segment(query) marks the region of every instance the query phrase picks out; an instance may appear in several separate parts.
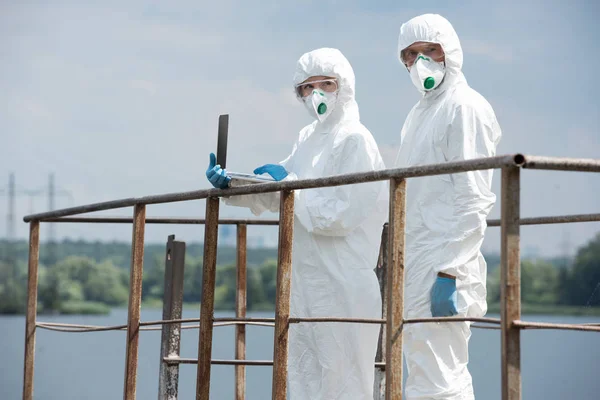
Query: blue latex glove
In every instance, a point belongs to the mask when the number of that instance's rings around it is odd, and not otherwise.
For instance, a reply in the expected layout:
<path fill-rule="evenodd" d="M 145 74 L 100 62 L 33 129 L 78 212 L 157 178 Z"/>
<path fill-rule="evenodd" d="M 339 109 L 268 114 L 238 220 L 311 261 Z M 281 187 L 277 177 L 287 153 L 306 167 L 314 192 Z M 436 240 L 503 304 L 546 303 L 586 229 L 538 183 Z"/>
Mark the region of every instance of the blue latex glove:
<path fill-rule="evenodd" d="M 281 181 L 288 176 L 288 173 L 283 166 L 276 164 L 266 164 L 260 167 L 259 167 L 254 170 L 254 174 L 258 175 L 266 173 L 270 175 L 274 179 L 277 181 Z"/>
<path fill-rule="evenodd" d="M 230 181 L 231 181 L 231 177 L 227 176 L 226 171 L 221 169 L 220 165 L 216 165 L 216 157 L 214 153 L 210 153 L 210 159 L 209 166 L 206 172 L 206 176 L 210 183 L 216 188 L 223 189 L 227 188 Z"/>
<path fill-rule="evenodd" d="M 450 278 L 437 276 L 431 292 L 431 312 L 433 317 L 447 317 L 457 315 L 457 303 L 456 280 Z"/>

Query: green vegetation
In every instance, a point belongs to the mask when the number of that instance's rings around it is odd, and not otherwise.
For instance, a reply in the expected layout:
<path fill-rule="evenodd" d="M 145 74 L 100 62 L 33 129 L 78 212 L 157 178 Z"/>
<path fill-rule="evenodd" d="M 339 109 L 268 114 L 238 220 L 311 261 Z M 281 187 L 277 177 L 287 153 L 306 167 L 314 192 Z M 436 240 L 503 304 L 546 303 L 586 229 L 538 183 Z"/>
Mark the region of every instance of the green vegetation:
<path fill-rule="evenodd" d="M 90 314 L 109 313 L 111 307 L 127 305 L 128 297 L 130 246 L 126 244 L 74 241 L 66 240 L 51 247 L 46 244 L 41 244 L 39 274 L 38 309 L 41 313 Z M 26 305 L 28 245 L 25 241 L 14 242 L 0 241 L 0 313 L 9 314 L 24 313 Z M 248 270 L 247 275 L 248 296 L 247 303 L 249 310 L 271 310 L 275 294 L 276 249 L 271 248 L 247 249 Z M 142 294 L 145 307 L 162 307 L 165 253 L 165 245 L 146 245 L 145 250 Z M 218 252 L 217 283 L 215 305 L 217 309 L 233 309 L 235 302 L 235 270 L 236 248 L 223 246 Z M 191 243 L 186 249 L 186 259 L 184 285 L 184 302 L 198 304 L 201 298 L 203 246 Z M 53 264 L 52 259 L 61 260 Z"/>
<path fill-rule="evenodd" d="M 111 307 L 127 306 L 128 294 L 130 245 L 126 244 L 74 241 L 66 240 L 50 248 L 47 244 L 41 246 L 40 257 L 38 307 L 40 312 L 55 313 L 82 313 L 87 314 L 108 313 Z M 570 267 L 566 268 L 565 260 L 523 260 L 521 269 L 523 313 L 557 313 L 573 315 L 600 315 L 600 233 L 594 239 L 580 249 Z M 26 305 L 27 267 L 27 245 L 25 241 L 14 242 L 0 241 L 0 313 L 11 314 L 23 313 Z M 275 296 L 276 262 L 276 249 L 263 248 L 259 249 L 248 249 L 247 302 L 249 310 L 272 310 Z M 142 295 L 145 307 L 162 307 L 165 245 L 147 245 L 145 251 Z M 232 310 L 235 304 L 235 248 L 224 247 L 219 249 L 215 299 L 216 308 L 222 310 Z M 184 302 L 198 304 L 201 298 L 202 268 L 202 245 L 190 243 L 187 247 L 184 286 Z M 488 269 L 488 299 L 490 312 L 499 312 L 499 259 L 498 255 L 487 255 Z"/>

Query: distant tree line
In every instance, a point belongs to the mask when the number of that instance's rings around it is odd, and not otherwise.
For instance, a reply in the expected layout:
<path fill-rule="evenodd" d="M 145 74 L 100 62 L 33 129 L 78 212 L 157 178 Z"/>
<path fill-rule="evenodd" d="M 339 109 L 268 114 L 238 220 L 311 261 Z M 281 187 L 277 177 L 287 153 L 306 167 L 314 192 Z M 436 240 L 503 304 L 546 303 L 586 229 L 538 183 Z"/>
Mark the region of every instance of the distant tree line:
<path fill-rule="evenodd" d="M 128 296 L 130 245 L 122 243 L 107 243 L 64 240 L 56 245 L 51 253 L 46 244 L 41 246 L 40 255 L 38 306 L 41 312 L 80 313 L 105 312 L 111 307 L 127 305 Z M 523 302 L 530 305 L 600 307 L 600 233 L 578 251 L 574 259 L 566 266 L 565 260 L 523 260 L 521 265 L 522 295 Z M 27 273 L 27 243 L 23 241 L 14 242 L 0 241 L 0 313 L 18 314 L 24 312 L 26 303 Z M 272 309 L 274 304 L 276 281 L 276 249 L 270 248 L 248 249 L 247 302 L 249 310 Z M 236 280 L 235 264 L 236 250 L 232 247 L 221 247 L 218 252 L 215 304 L 217 309 L 233 309 L 235 304 Z M 142 295 L 145 302 L 158 302 L 162 301 L 165 257 L 165 245 L 147 245 L 145 249 L 143 287 Z M 202 278 L 202 244 L 187 244 L 184 289 L 184 302 L 199 302 L 201 298 Z M 487 255 L 488 267 L 488 302 L 493 304 L 499 302 L 500 296 L 499 286 L 500 280 L 497 255 Z M 50 263 L 49 253 L 59 261 Z"/>

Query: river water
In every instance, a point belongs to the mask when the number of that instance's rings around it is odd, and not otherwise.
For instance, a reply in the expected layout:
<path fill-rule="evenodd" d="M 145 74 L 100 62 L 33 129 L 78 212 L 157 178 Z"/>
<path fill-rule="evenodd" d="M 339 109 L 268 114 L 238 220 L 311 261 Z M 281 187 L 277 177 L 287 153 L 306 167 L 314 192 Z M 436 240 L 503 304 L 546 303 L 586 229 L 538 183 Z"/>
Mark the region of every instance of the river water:
<path fill-rule="evenodd" d="M 125 332 L 67 333 L 38 330 L 36 346 L 34 399 L 91 400 L 121 399 L 125 359 Z M 600 333 L 531 330 L 522 332 L 522 367 L 523 399 L 569 400 L 600 399 Z M 470 347 L 470 365 L 477 399 L 500 400 L 500 331 L 474 329 Z M 0 400 L 19 399 L 21 395 L 25 321 L 23 316 L 0 316 Z M 160 331 L 145 331 L 140 338 L 137 399 L 157 399 L 160 340 Z M 272 360 L 273 338 L 272 328 L 249 326 L 247 330 L 247 359 Z M 271 367 L 247 367 L 247 400 L 271 399 Z M 126 323 L 126 309 L 114 309 L 109 316 L 39 316 L 40 321 L 73 323 L 95 325 L 116 325 Z M 211 399 L 233 399 L 233 366 L 213 366 L 211 377 Z M 213 358 L 234 359 L 234 327 L 216 327 L 213 343 Z M 180 368 L 179 399 L 193 399 L 195 391 L 196 367 L 183 364 Z M 198 329 L 182 331 L 181 357 L 197 358 Z M 598 317 L 525 316 L 524 320 L 569 323 L 600 322 Z M 161 309 L 142 309 L 142 320 L 161 320 Z M 184 310 L 184 318 L 198 318 L 199 310 Z M 271 317 L 273 313 L 250 313 L 251 317 Z M 216 316 L 231 316 L 231 313 L 216 313 Z"/>

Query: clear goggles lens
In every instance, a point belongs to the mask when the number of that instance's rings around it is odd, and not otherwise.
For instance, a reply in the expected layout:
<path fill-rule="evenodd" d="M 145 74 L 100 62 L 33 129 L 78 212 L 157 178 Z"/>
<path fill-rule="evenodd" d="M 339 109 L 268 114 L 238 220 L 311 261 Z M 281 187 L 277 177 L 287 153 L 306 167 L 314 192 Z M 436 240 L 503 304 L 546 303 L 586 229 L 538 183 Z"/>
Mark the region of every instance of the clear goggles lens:
<path fill-rule="evenodd" d="M 295 87 L 296 92 L 299 97 L 305 97 L 310 95 L 315 90 L 321 90 L 324 92 L 332 93 L 338 90 L 337 79 L 325 79 L 323 80 L 319 80 L 308 82 L 304 82 L 297 85 Z"/>
<path fill-rule="evenodd" d="M 416 62 L 417 58 L 420 54 L 435 61 L 440 59 L 445 55 L 442 49 L 439 45 L 433 44 L 425 44 L 421 45 L 415 46 L 414 45 L 402 50 L 400 58 L 405 65 L 412 66 Z"/>

